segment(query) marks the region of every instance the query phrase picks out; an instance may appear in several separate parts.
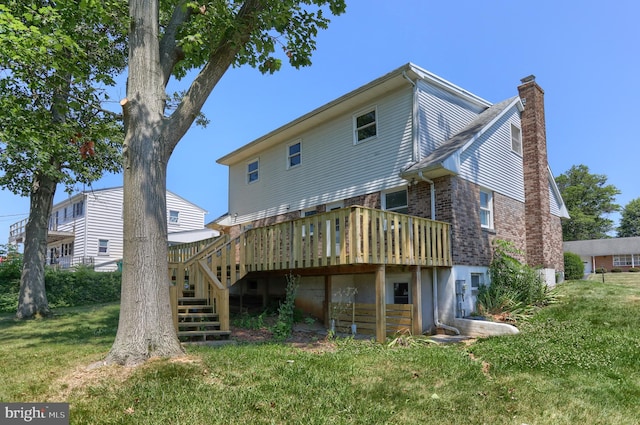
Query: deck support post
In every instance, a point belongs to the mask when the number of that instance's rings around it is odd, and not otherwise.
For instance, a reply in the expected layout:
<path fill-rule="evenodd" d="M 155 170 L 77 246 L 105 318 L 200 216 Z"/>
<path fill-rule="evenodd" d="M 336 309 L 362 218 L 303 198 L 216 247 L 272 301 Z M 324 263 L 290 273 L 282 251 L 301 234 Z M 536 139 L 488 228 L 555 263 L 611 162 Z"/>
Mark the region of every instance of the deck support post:
<path fill-rule="evenodd" d="M 375 275 L 376 305 L 376 341 L 379 343 L 386 343 L 386 287 L 385 282 L 386 280 L 385 265 L 380 265 L 377 270 Z"/>
<path fill-rule="evenodd" d="M 218 291 L 219 295 L 218 316 L 220 323 L 220 331 L 230 331 L 229 304 L 229 289 L 225 288 L 224 290 Z"/>
<path fill-rule="evenodd" d="M 332 275 L 324 275 L 324 290 L 325 294 L 324 311 L 324 326 L 328 329 L 330 328 L 331 310 L 332 295 L 333 291 L 332 286 Z"/>
<path fill-rule="evenodd" d="M 421 266 L 417 265 L 413 267 L 412 274 L 411 290 L 412 298 L 412 335 L 422 335 L 422 289 Z"/>

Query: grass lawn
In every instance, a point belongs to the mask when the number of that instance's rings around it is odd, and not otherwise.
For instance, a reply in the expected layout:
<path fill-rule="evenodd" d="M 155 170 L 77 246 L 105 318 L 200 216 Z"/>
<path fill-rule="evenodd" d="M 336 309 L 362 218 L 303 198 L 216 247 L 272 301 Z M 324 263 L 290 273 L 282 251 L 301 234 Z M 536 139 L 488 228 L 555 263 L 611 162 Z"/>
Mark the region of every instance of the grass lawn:
<path fill-rule="evenodd" d="M 419 345 L 392 348 L 367 341 L 341 340 L 318 351 L 288 344 L 246 344 L 219 348 L 189 347 L 187 357 L 180 360 L 156 360 L 134 369 L 114 367 L 86 370 L 86 366 L 102 358 L 109 349 L 117 327 L 118 305 L 58 310 L 54 319 L 16 323 L 10 316 L 0 317 L 0 401 L 67 401 L 71 403 L 71 424 L 379 424 L 640 424 L 640 276 L 624 279 L 628 274 L 607 274 L 605 285 L 598 281 L 578 281 L 561 284 L 555 292 L 558 302 L 540 311 L 533 319 L 520 325 L 521 335 L 483 339 L 467 345 Z"/>

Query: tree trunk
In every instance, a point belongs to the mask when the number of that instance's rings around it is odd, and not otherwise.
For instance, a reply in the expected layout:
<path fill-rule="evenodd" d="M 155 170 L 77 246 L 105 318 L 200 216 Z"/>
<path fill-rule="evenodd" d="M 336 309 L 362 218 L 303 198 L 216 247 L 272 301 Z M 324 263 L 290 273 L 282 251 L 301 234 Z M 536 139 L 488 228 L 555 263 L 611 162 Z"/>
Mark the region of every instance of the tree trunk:
<path fill-rule="evenodd" d="M 166 164 L 159 161 L 148 161 L 151 169 L 133 165 L 125 167 L 124 178 L 124 246 L 120 316 L 116 339 L 107 358 L 107 363 L 134 365 L 156 356 L 171 357 L 184 354 L 173 324 L 170 302 L 167 262 L 166 185 Z M 136 144 L 145 149 L 158 143 L 149 140 L 139 140 Z"/>
<path fill-rule="evenodd" d="M 184 351 L 179 342 L 173 323 L 170 303 L 167 252 L 166 172 L 170 151 L 163 137 L 165 96 L 162 72 L 159 60 L 158 41 L 157 2 L 145 0 L 130 1 L 131 29 L 129 39 L 129 75 L 127 83 L 127 97 L 122 103 L 126 130 L 123 150 L 124 182 L 124 234 L 121 306 L 117 336 L 105 362 L 129 365 L 135 365 L 155 356 L 171 357 L 183 355 Z"/>
<path fill-rule="evenodd" d="M 48 176 L 38 174 L 34 177 L 33 188 L 30 198 L 30 209 L 29 218 L 25 230 L 25 237 L 23 261 L 23 268 L 21 278 L 18 307 L 16 315 L 17 319 L 26 319 L 51 315 L 48 304 L 45 287 L 45 279 L 44 272 L 47 250 L 48 224 L 57 183 Z"/>

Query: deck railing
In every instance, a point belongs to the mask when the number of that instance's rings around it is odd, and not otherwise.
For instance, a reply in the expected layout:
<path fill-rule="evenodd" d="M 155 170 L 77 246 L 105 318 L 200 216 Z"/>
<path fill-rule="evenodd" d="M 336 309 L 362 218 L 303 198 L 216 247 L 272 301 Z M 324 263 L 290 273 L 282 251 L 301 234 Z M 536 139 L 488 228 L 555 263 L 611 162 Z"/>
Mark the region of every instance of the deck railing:
<path fill-rule="evenodd" d="M 196 297 L 206 298 L 222 311 L 228 311 L 228 288 L 250 272 L 346 265 L 369 264 L 437 266 L 451 266 L 450 227 L 448 223 L 363 207 L 354 206 L 280 223 L 247 230 L 234 239 L 226 236 L 202 242 L 169 246 L 169 277 L 175 283 L 174 298 L 181 296 L 185 283 L 194 288 Z"/>
<path fill-rule="evenodd" d="M 241 236 L 245 254 L 244 263 L 248 271 L 276 270 L 351 264 L 383 264 L 437 266 L 451 266 L 449 227 L 447 223 L 386 211 L 354 206 L 264 227 L 248 230 Z"/>

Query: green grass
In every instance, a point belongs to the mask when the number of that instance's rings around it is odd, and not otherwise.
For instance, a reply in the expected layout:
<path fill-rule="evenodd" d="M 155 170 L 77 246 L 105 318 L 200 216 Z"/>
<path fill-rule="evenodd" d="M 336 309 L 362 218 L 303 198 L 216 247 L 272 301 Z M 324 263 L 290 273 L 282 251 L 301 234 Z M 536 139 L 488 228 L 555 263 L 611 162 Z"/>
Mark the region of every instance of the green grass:
<path fill-rule="evenodd" d="M 190 347 L 188 361 L 156 360 L 134 370 L 111 368 L 110 373 L 96 374 L 65 396 L 71 404 L 71 424 L 375 424 L 640 424 L 640 361 L 640 276 L 625 281 L 626 274 L 607 275 L 607 284 L 596 281 L 576 281 L 563 284 L 554 291 L 557 301 L 521 325 L 520 335 L 482 339 L 471 345 L 415 345 L 405 348 L 392 348 L 367 341 L 341 340 L 333 351 L 315 352 L 283 344 L 236 345 L 219 348 Z M 59 396 L 69 384 L 67 377 L 72 370 L 100 359 L 108 351 L 117 325 L 117 305 L 59 311 L 57 318 L 20 323 L 8 318 L 0 319 L 0 378 L 0 401 L 47 401 Z"/>

